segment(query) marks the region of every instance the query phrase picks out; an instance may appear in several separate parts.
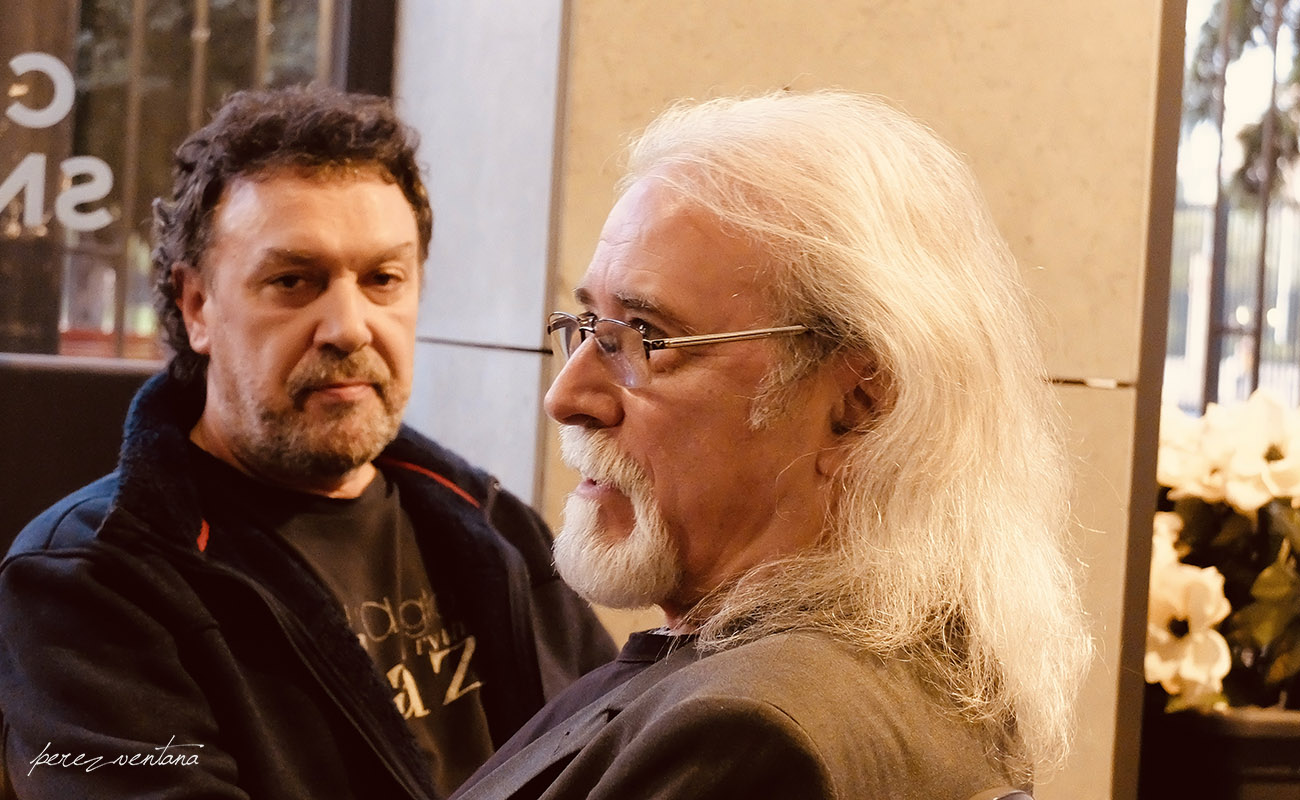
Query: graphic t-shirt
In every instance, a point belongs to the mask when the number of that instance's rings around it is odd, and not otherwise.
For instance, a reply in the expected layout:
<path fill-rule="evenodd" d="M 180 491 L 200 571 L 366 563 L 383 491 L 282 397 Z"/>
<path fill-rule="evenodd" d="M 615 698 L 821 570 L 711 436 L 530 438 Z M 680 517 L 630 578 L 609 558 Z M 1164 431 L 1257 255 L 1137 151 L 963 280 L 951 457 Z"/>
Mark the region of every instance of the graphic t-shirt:
<path fill-rule="evenodd" d="M 395 706 L 407 721 L 419 745 L 430 757 L 431 770 L 440 793 L 451 794 L 493 751 L 479 690 L 482 686 L 474 669 L 475 638 L 457 621 L 442 617 L 420 554 L 410 518 L 401 506 L 398 488 L 380 472 L 363 493 L 355 499 L 332 498 L 266 486 L 194 446 L 205 507 L 221 508 L 221 518 L 234 512 L 271 535 L 279 535 L 299 552 L 338 600 L 354 633 L 392 689 Z"/>

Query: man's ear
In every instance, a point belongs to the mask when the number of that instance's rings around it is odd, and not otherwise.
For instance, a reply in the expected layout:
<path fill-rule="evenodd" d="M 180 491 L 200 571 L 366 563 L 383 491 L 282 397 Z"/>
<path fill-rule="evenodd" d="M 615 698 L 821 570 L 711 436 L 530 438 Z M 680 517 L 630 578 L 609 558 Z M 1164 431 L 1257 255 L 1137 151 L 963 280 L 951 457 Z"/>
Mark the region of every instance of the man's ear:
<path fill-rule="evenodd" d="M 206 317 L 208 294 L 208 288 L 203 278 L 197 270 L 186 264 L 178 263 L 172 267 L 171 279 L 176 290 L 176 303 L 181 313 L 191 348 L 194 352 L 205 355 L 209 354 L 210 342 Z"/>
<path fill-rule="evenodd" d="M 817 469 L 820 474 L 830 476 L 837 472 L 859 434 L 869 429 L 873 420 L 882 412 L 888 402 L 889 388 L 887 377 L 869 354 L 843 354 L 830 365 L 836 398 L 830 409 L 828 423 L 834 443 L 820 451 L 817 458 Z"/>
<path fill-rule="evenodd" d="M 834 434 L 843 435 L 866 430 L 872 421 L 883 409 L 888 397 L 888 384 L 885 374 L 879 368 L 874 358 L 867 354 L 844 354 L 832 367 L 839 398 L 832 410 L 831 425 Z"/>

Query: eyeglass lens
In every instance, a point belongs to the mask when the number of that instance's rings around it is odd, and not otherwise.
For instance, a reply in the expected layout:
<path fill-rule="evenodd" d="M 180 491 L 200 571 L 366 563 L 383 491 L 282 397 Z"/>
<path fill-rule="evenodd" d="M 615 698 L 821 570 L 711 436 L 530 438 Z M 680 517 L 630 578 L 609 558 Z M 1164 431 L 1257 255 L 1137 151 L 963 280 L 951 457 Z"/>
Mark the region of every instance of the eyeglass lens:
<path fill-rule="evenodd" d="M 594 322 L 594 336 L 598 350 L 612 369 L 623 386 L 633 388 L 643 385 L 648 377 L 649 365 L 645 353 L 642 335 L 635 329 L 611 320 L 601 319 Z M 567 360 L 590 334 L 576 318 L 562 317 L 551 320 L 551 330 L 561 352 Z"/>

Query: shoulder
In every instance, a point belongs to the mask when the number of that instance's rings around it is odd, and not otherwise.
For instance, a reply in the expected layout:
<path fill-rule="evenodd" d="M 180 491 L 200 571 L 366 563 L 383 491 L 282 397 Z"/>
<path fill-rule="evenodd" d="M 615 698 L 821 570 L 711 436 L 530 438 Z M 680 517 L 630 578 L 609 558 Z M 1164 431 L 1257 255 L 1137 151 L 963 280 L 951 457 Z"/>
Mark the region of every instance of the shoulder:
<path fill-rule="evenodd" d="M 20 531 L 9 551 L 10 555 L 31 552 L 80 546 L 92 540 L 107 514 L 118 488 L 118 473 L 114 472 L 68 495 L 37 516 Z"/>
<path fill-rule="evenodd" d="M 963 719 L 953 704 L 940 696 L 905 661 L 887 661 L 869 653 L 859 652 L 822 634 L 791 633 L 772 636 L 704 658 L 671 674 L 627 710 L 643 703 L 642 721 L 651 727 L 669 720 L 706 731 L 720 724 L 737 737 L 746 728 L 781 741 L 813 761 L 844 797 L 875 796 L 881 792 L 898 797 L 966 796 L 982 788 L 1006 782 L 995 756 L 996 743 L 985 730 Z"/>
<path fill-rule="evenodd" d="M 0 567 L 0 653 L 0 674 L 14 667 L 15 661 L 54 648 L 63 650 L 69 658 L 82 658 L 87 635 L 100 642 L 154 625 L 159 613 L 172 610 L 162 603 L 176 599 L 161 591 L 156 565 L 90 535 L 80 544 L 75 536 L 59 534 L 50 546 L 11 552 Z"/>
<path fill-rule="evenodd" d="M 494 477 L 457 454 L 404 425 L 398 437 L 376 461 L 391 477 L 408 487 L 418 482 L 429 489 L 425 498 L 437 501 L 442 508 L 459 512 L 464 520 L 484 523 L 521 555 L 533 579 L 548 580 L 552 577 L 549 530 L 536 512 L 524 502 L 503 488 Z"/>
<path fill-rule="evenodd" d="M 676 652 L 578 713 L 502 765 L 467 794 L 467 798 L 537 797 L 530 792 L 541 779 L 550 783 L 544 797 L 560 799 L 611 800 L 632 796 L 658 800 L 687 798 L 780 797 L 786 800 L 827 800 L 867 795 L 840 792 L 834 765 L 824 757 L 816 735 L 771 700 L 765 691 L 739 685 L 729 665 L 722 666 L 727 675 L 709 675 L 712 657 L 696 661 L 689 650 Z M 497 784 L 525 786 L 518 794 L 501 793 Z"/>
<path fill-rule="evenodd" d="M 827 636 L 804 633 L 787 633 L 770 636 L 702 658 L 666 677 L 654 694 L 667 704 L 703 697 L 719 703 L 762 704 L 773 706 L 811 727 L 841 727 L 846 712 L 877 713 L 892 705 L 927 699 L 922 685 L 909 674 L 871 654 L 859 653 Z"/>

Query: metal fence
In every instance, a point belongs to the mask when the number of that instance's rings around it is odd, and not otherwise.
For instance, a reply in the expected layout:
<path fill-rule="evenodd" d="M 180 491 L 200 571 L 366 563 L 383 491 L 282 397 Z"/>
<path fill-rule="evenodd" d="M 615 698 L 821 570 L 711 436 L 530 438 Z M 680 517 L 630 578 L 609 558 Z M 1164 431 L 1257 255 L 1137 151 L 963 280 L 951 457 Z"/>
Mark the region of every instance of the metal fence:
<path fill-rule="evenodd" d="M 1300 204 L 1275 199 L 1270 205 L 1263 272 L 1264 283 L 1263 308 L 1257 308 L 1257 282 L 1260 272 L 1261 214 L 1258 208 L 1240 206 L 1229 211 L 1226 241 L 1223 316 L 1212 326 L 1208 317 L 1210 268 L 1214 230 L 1214 206 L 1181 204 L 1175 211 L 1171 271 L 1171 282 L 1164 396 L 1189 411 L 1199 412 L 1204 381 L 1206 350 L 1211 336 L 1218 336 L 1222 342 L 1217 397 L 1221 403 L 1246 398 L 1251 392 L 1255 326 L 1263 324 L 1260 339 L 1259 388 L 1270 392 L 1286 405 L 1300 405 Z"/>

